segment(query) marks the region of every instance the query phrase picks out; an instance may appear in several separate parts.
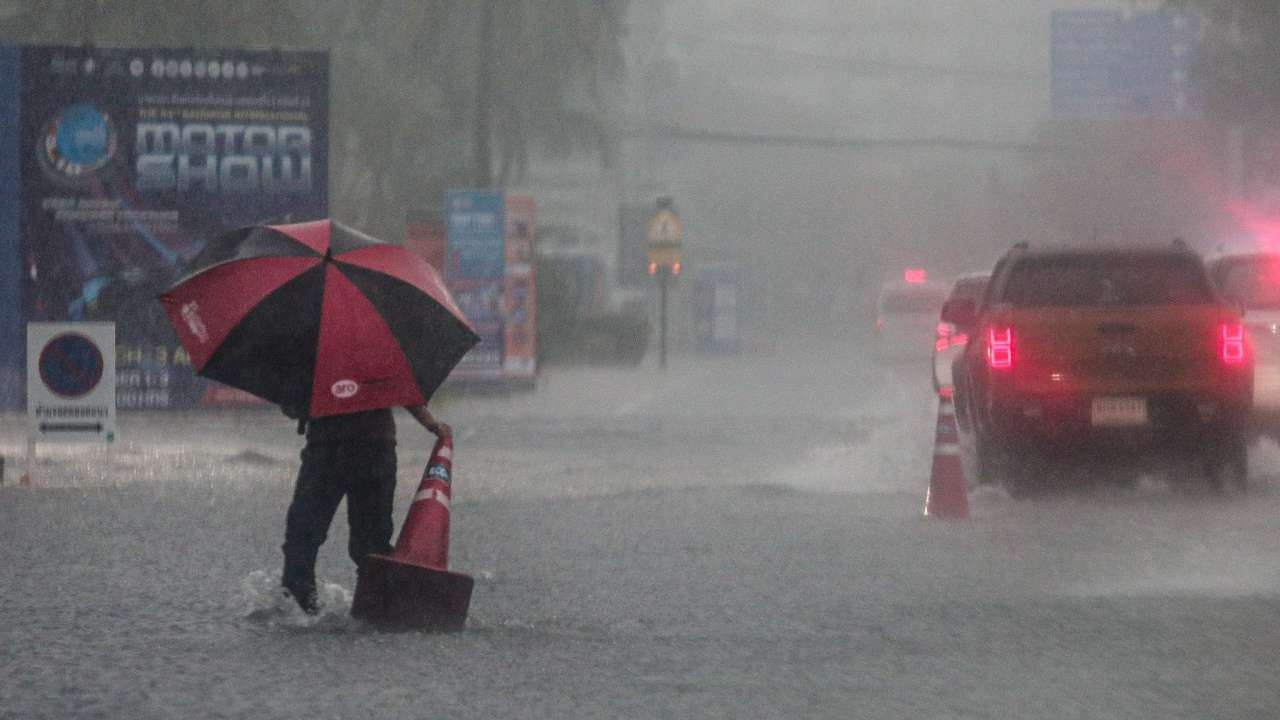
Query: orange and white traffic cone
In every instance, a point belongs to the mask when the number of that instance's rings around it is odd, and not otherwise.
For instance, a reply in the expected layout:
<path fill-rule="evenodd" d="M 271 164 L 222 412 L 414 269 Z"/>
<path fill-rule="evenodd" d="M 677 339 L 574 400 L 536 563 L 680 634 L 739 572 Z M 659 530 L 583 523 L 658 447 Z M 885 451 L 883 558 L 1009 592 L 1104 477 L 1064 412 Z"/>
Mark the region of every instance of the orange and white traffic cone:
<path fill-rule="evenodd" d="M 400 532 L 392 557 L 398 560 L 428 567 L 446 569 L 448 564 L 449 527 L 450 519 L 452 456 L 452 441 L 442 437 L 437 443 Z"/>
<path fill-rule="evenodd" d="M 456 631 L 464 628 L 474 583 L 470 576 L 447 571 L 448 557 L 452 467 L 452 440 L 441 437 L 436 444 L 402 528 L 392 555 L 369 555 L 360 571 L 351 610 L 353 616 L 373 623 L 430 630 Z"/>
<path fill-rule="evenodd" d="M 925 502 L 924 515 L 931 518 L 952 519 L 969 519 L 969 512 L 966 483 L 964 478 L 953 401 L 943 398 L 939 402 L 934 451 L 930 481 Z"/>

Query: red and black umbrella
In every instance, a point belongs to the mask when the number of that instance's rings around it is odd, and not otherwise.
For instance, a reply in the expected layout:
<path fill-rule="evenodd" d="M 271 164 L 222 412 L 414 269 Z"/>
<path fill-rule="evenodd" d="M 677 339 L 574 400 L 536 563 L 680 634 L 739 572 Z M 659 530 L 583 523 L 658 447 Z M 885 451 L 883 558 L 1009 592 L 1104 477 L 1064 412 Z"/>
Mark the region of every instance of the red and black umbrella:
<path fill-rule="evenodd" d="M 204 376 L 313 417 L 425 403 L 478 338 L 464 318 L 437 272 L 420 256 L 399 246 L 379 241 L 330 220 L 296 224 L 242 228 L 212 240 L 191 263 L 185 275 L 159 298 L 196 370 Z"/>

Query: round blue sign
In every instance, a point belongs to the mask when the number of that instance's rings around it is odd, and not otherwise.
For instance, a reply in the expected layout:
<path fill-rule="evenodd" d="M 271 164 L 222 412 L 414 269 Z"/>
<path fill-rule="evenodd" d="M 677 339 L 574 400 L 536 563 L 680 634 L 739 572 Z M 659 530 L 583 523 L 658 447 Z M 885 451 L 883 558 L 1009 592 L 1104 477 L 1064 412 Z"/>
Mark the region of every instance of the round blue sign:
<path fill-rule="evenodd" d="M 55 394 L 65 398 L 77 398 L 88 394 L 94 390 L 102 379 L 104 368 L 104 359 L 98 346 L 84 335 L 68 333 L 54 337 L 46 344 L 39 355 L 39 374 L 46 387 Z"/>
<path fill-rule="evenodd" d="M 55 180 L 66 183 L 78 184 L 90 178 L 93 174 L 107 166 L 117 156 L 119 141 L 111 116 L 99 107 L 88 103 L 77 103 L 64 109 L 48 122 L 39 145 L 38 154 L 43 167 Z"/>
<path fill-rule="evenodd" d="M 106 116 L 92 105 L 83 103 L 71 106 L 63 112 L 57 125 L 57 148 L 60 155 L 73 165 L 86 168 L 98 168 L 108 160 L 113 139 L 110 125 Z"/>

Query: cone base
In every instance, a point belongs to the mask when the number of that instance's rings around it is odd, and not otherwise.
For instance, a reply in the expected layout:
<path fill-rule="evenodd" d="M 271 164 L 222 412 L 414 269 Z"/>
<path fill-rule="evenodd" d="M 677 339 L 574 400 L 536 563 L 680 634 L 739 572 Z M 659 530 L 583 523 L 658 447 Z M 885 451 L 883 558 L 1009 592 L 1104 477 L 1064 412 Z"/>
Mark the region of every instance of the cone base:
<path fill-rule="evenodd" d="M 473 577 L 437 568 L 425 567 L 382 555 L 369 555 L 358 580 L 351 611 L 352 616 L 378 626 L 441 632 L 456 632 L 464 629 L 474 584 Z"/>

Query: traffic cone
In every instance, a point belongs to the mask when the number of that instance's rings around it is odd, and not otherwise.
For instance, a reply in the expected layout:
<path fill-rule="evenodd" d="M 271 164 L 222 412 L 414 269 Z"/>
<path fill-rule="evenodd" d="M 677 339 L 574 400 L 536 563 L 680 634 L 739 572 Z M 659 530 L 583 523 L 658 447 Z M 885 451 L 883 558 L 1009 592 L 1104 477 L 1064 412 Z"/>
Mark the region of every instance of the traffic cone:
<path fill-rule="evenodd" d="M 392 557 L 402 561 L 422 566 L 444 569 L 448 567 L 448 551 L 451 495 L 452 443 L 450 439 L 440 438 L 436 445 L 400 532 Z"/>
<path fill-rule="evenodd" d="M 953 401 L 943 398 L 939 403 L 930 484 L 926 496 L 924 512 L 925 517 L 947 519 L 969 519 L 969 513 L 966 482 L 964 478 Z"/>
<path fill-rule="evenodd" d="M 447 570 L 452 468 L 452 440 L 440 437 L 435 446 L 403 525 L 392 555 L 369 555 L 359 573 L 351 612 L 353 616 L 376 624 L 429 630 L 454 631 L 464 628 L 474 583 L 470 576 Z"/>

